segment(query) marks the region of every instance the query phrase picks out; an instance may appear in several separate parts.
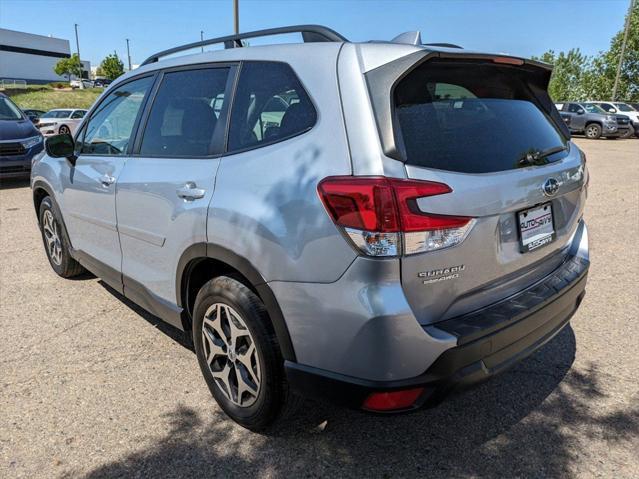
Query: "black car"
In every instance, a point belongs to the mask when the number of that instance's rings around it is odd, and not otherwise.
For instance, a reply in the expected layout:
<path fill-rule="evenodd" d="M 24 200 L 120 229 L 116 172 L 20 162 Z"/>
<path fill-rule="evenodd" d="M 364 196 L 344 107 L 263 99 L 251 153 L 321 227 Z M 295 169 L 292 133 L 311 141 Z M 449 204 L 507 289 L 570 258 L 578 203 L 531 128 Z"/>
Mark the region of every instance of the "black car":
<path fill-rule="evenodd" d="M 47 112 L 41 110 L 33 109 L 26 109 L 21 111 L 35 124 L 37 124 L 40 117 L 42 115 Z"/>
<path fill-rule="evenodd" d="M 112 83 L 112 80 L 106 79 L 96 79 L 94 82 L 94 87 L 106 87 Z"/>
<path fill-rule="evenodd" d="M 5 95 L 0 92 L 0 179 L 14 177 L 29 177 L 32 157 L 44 150 L 44 141 L 42 136 L 29 118 Z"/>

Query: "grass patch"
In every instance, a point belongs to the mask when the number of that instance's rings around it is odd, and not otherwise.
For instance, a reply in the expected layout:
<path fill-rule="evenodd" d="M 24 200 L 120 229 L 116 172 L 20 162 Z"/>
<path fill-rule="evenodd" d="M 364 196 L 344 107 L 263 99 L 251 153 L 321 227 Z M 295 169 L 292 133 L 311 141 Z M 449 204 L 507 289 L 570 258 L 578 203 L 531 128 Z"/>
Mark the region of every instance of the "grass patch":
<path fill-rule="evenodd" d="M 57 108 L 79 108 L 86 109 L 90 107 L 102 92 L 104 88 L 93 88 L 82 90 L 78 89 L 69 91 L 52 89 L 50 85 L 34 85 L 24 89 L 8 89 L 3 92 L 8 96 L 22 109 L 36 109 L 46 111 Z"/>

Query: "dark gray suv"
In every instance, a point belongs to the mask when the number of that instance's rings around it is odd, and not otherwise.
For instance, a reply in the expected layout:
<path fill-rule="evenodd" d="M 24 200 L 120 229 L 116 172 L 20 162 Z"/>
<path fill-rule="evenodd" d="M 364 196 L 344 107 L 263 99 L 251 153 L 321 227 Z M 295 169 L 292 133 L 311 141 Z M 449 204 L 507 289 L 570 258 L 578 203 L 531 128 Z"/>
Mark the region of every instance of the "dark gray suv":
<path fill-rule="evenodd" d="M 564 102 L 555 104 L 568 128 L 573 133 L 583 134 L 588 138 L 593 139 L 597 139 L 601 137 L 610 138 L 626 137 L 631 136 L 633 132 L 629 117 L 623 115 L 608 113 L 597 105 L 584 103 L 570 102 Z"/>

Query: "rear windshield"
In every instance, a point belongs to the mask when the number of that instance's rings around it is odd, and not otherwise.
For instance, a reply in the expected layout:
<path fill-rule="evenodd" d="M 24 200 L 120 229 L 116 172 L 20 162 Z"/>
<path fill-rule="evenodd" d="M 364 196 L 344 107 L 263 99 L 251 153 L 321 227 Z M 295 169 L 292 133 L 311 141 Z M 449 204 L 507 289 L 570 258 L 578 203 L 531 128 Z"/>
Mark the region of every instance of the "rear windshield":
<path fill-rule="evenodd" d="M 466 173 L 488 173 L 553 162 L 566 155 L 561 149 L 567 145 L 557 126 L 538 104 L 527 82 L 526 72 L 515 67 L 484 63 L 429 61 L 419 66 L 398 83 L 394 93 L 396 138 L 403 147 L 407 164 Z"/>

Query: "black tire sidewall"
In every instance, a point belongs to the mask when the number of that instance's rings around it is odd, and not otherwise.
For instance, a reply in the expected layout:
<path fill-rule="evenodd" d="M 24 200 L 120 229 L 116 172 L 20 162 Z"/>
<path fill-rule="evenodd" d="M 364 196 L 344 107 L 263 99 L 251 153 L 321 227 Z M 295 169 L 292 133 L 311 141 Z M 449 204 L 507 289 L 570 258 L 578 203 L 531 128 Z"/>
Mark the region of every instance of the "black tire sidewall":
<path fill-rule="evenodd" d="M 218 277 L 206 283 L 197 295 L 194 308 L 193 341 L 199 365 L 211 393 L 224 412 L 235 421 L 247 428 L 254 430 L 263 430 L 273 422 L 278 415 L 284 403 L 283 372 L 283 361 L 267 314 L 263 305 L 257 296 L 243 284 L 229 277 Z M 257 400 L 249 407 L 240 407 L 232 403 L 217 386 L 205 360 L 202 338 L 202 326 L 204 316 L 209 307 L 216 303 L 224 303 L 236 310 L 245 322 L 255 343 L 261 371 L 261 385 Z"/>

